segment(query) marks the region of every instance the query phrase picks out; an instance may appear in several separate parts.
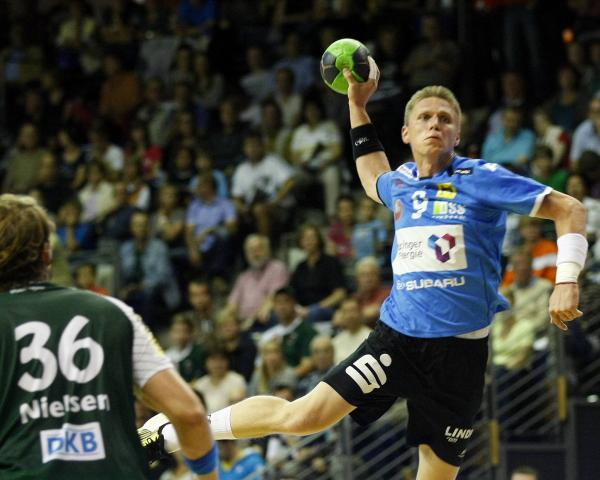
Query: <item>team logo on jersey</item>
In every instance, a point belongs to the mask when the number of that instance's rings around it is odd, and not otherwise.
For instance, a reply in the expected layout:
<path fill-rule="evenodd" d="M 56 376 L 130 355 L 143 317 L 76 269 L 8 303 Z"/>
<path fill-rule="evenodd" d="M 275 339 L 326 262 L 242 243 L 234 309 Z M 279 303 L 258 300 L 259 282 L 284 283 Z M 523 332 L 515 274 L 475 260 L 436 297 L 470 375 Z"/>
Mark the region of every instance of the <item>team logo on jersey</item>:
<path fill-rule="evenodd" d="M 409 178 L 413 178 L 413 173 L 409 167 L 408 167 L 404 164 L 402 164 L 395 170 Z"/>
<path fill-rule="evenodd" d="M 403 214 L 403 208 L 402 201 L 398 199 L 394 201 L 394 220 L 398 222 L 401 218 Z"/>
<path fill-rule="evenodd" d="M 362 356 L 351 365 L 346 367 L 345 371 L 354 381 L 360 388 L 363 393 L 367 394 L 384 385 L 387 381 L 387 376 L 383 367 L 389 367 L 393 361 L 389 354 L 385 353 L 380 356 L 378 360 L 369 354 Z"/>
<path fill-rule="evenodd" d="M 441 183 L 437 185 L 438 189 L 436 197 L 441 198 L 452 200 L 456 197 L 457 193 L 456 187 L 450 183 Z"/>
<path fill-rule="evenodd" d="M 467 260 L 463 225 L 455 225 L 410 227 L 397 229 L 395 239 L 395 254 L 392 265 L 394 275 L 400 275 L 413 272 L 436 272 L 461 270 L 467 268 Z"/>
<path fill-rule="evenodd" d="M 440 217 L 449 219 L 453 218 L 458 219 L 464 219 L 466 212 L 466 207 L 463 205 L 458 203 L 441 200 L 437 200 L 433 202 L 433 216 Z"/>
<path fill-rule="evenodd" d="M 436 257 L 440 262 L 444 263 L 450 260 L 450 253 L 452 249 L 456 246 L 456 238 L 449 234 L 444 234 L 441 238 L 435 235 L 431 235 L 428 240 L 428 246 L 434 250 Z"/>
<path fill-rule="evenodd" d="M 473 169 L 469 167 L 470 168 L 458 168 L 454 170 L 454 174 L 461 175 L 471 175 L 473 170 Z"/>
<path fill-rule="evenodd" d="M 40 431 L 40 438 L 42 454 L 42 462 L 45 463 L 55 460 L 80 461 L 92 461 L 106 458 L 101 427 L 98 421 L 85 424 L 77 425 L 66 423 L 59 429 L 46 430 Z"/>

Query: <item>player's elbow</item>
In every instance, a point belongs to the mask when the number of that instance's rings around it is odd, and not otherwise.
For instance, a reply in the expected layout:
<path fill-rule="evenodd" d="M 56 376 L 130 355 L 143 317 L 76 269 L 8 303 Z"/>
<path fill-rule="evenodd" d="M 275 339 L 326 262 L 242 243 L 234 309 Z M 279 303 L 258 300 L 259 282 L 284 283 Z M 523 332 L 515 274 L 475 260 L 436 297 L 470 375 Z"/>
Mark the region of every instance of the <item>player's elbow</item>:
<path fill-rule="evenodd" d="M 200 405 L 189 405 L 189 406 L 177 409 L 167 415 L 174 424 L 183 424 L 190 427 L 203 425 L 206 421 L 206 413 L 204 408 Z"/>

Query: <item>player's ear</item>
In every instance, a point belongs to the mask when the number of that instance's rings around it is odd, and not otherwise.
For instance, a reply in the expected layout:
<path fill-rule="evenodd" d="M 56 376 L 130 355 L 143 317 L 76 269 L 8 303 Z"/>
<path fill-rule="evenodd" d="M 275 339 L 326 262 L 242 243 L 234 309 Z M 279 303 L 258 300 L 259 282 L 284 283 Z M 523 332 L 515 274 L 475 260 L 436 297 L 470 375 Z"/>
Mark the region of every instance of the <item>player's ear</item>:
<path fill-rule="evenodd" d="M 404 125 L 403 127 L 402 125 L 401 134 L 403 143 L 408 144 L 410 143 L 410 138 L 408 133 L 408 129 L 406 125 Z"/>
<path fill-rule="evenodd" d="M 50 244 L 49 242 L 45 242 L 42 248 L 42 254 L 41 252 L 42 260 L 43 264 L 47 266 L 51 265 L 53 257 L 52 253 L 52 249 Z"/>

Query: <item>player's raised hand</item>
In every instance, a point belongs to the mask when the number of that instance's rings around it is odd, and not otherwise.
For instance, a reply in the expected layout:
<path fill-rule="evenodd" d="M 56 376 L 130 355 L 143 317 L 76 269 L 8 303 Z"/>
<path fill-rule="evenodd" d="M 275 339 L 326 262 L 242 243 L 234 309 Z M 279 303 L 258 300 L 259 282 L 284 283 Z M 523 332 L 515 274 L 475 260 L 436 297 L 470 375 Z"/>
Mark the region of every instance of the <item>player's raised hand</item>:
<path fill-rule="evenodd" d="M 369 71 L 369 79 L 365 82 L 358 82 L 352 75 L 351 71 L 348 68 L 344 69 L 343 74 L 349 85 L 348 90 L 348 96 L 349 102 L 361 107 L 365 107 L 369 99 L 376 90 L 377 89 L 380 73 L 378 66 L 371 56 L 368 57 L 370 70 Z"/>
<path fill-rule="evenodd" d="M 579 286 L 575 283 L 570 283 L 566 284 L 557 284 L 550 298 L 549 306 L 549 310 L 551 322 L 563 331 L 568 329 L 566 322 L 572 321 L 584 314 L 578 309 L 579 299 Z"/>

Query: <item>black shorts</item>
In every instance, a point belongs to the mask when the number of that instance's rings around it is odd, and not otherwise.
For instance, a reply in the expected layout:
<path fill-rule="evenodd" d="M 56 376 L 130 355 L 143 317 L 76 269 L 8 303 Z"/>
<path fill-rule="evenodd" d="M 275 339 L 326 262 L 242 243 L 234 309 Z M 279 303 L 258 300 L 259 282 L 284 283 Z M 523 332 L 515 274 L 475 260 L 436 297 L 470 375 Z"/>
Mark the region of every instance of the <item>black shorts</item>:
<path fill-rule="evenodd" d="M 403 335 L 379 321 L 375 329 L 356 351 L 329 372 L 323 380 L 335 390 L 349 403 L 357 407 L 351 414 L 352 418 L 363 425 L 374 421 L 386 412 L 399 397 L 407 399 L 408 415 L 408 431 L 407 440 L 410 445 L 428 444 L 439 458 L 450 464 L 459 466 L 465 454 L 467 441 L 473 432 L 472 427 L 482 401 L 488 352 L 487 338 L 473 340 L 453 337 L 435 338 L 417 338 Z"/>

